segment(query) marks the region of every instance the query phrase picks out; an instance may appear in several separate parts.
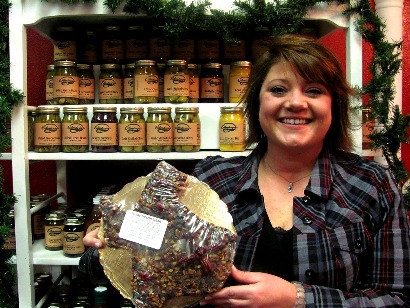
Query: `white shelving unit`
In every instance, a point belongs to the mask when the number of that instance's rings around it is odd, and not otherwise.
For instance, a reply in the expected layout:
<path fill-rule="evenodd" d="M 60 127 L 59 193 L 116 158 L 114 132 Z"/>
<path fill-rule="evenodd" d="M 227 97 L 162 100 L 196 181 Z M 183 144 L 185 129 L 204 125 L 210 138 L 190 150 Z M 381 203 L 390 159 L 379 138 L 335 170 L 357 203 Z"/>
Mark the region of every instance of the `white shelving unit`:
<path fill-rule="evenodd" d="M 36 241 L 32 245 L 30 207 L 29 162 L 39 160 L 51 160 L 56 161 L 58 173 L 57 191 L 65 191 L 65 174 L 66 168 L 65 161 L 72 160 L 158 160 L 162 159 L 169 160 L 201 159 L 209 155 L 220 155 L 227 156 L 238 155 L 238 153 L 229 153 L 216 151 L 217 125 L 213 125 L 218 121 L 220 104 L 199 104 L 202 127 L 202 143 L 203 150 L 197 153 L 104 153 L 40 153 L 28 152 L 28 129 L 27 120 L 28 100 L 26 96 L 23 102 L 13 110 L 12 119 L 12 153 L 4 155 L 1 159 L 12 159 L 12 165 L 14 193 L 18 200 L 15 206 L 17 256 L 12 260 L 17 263 L 19 307 L 23 308 L 34 307 L 34 302 L 33 265 L 69 266 L 78 264 L 79 258 L 70 258 L 64 257 L 61 251 L 45 251 L 43 241 Z M 10 28 L 10 45 L 11 79 L 13 85 L 27 94 L 27 53 L 26 26 L 33 26 L 47 36 L 55 25 L 63 22 L 96 24 L 100 25 L 107 21 L 117 20 L 126 23 L 128 19 L 135 18 L 120 12 L 121 8 L 113 14 L 103 6 L 103 1 L 99 0 L 95 5 L 80 4 L 73 6 L 67 6 L 58 1 L 51 1 L 47 2 L 28 0 L 13 0 L 9 18 Z M 352 85 L 362 85 L 362 60 L 361 37 L 353 29 L 353 21 L 347 19 L 342 14 L 344 7 L 335 5 L 321 5 L 310 10 L 305 18 L 316 24 L 320 24 L 320 34 L 323 35 L 336 28 L 347 28 L 347 76 Z M 215 8 L 230 10 L 233 1 L 215 1 Z M 354 136 L 357 152 L 361 153 L 361 129 Z M 94 105 L 89 105 L 89 113 Z M 358 117 L 356 124 L 362 123 Z"/>

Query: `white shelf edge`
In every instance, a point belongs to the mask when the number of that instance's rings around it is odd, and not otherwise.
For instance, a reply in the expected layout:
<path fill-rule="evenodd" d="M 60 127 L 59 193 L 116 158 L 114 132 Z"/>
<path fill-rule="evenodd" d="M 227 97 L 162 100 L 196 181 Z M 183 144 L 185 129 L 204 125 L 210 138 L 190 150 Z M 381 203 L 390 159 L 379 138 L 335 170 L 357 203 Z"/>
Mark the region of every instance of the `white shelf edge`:
<path fill-rule="evenodd" d="M 12 153 L 0 153 L 0 160 L 11 160 L 12 158 Z"/>
<path fill-rule="evenodd" d="M 44 240 L 37 240 L 32 244 L 33 258 L 33 264 L 38 265 L 78 265 L 79 263 L 80 257 L 73 258 L 64 256 L 63 251 L 64 250 L 52 251 L 45 249 Z"/>

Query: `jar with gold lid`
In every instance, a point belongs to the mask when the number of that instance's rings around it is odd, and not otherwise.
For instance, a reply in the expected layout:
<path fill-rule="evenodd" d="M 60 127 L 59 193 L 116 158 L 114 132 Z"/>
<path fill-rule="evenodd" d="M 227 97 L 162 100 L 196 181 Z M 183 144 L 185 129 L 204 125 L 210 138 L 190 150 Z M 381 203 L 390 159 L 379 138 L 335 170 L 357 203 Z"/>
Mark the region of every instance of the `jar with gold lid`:
<path fill-rule="evenodd" d="M 93 66 L 89 64 L 77 64 L 77 68 L 79 77 L 79 99 L 78 104 L 95 104 L 95 81 L 93 69 Z"/>
<path fill-rule="evenodd" d="M 196 152 L 200 150 L 201 132 L 200 120 L 199 115 L 199 107 L 176 107 L 175 110 L 173 141 L 175 152 Z"/>
<path fill-rule="evenodd" d="M 99 82 L 99 87 L 98 85 L 99 93 L 99 104 L 119 104 L 123 103 L 123 82 L 122 69 L 120 64 L 111 63 L 109 64 L 102 64 L 100 69 Z"/>
<path fill-rule="evenodd" d="M 147 149 L 148 152 L 171 152 L 173 143 L 173 122 L 171 114 L 171 107 L 148 107 L 148 116 L 146 122 Z"/>
<path fill-rule="evenodd" d="M 89 148 L 89 122 L 87 114 L 87 107 L 76 106 L 76 107 L 63 107 L 62 132 L 62 152 L 87 152 Z"/>
<path fill-rule="evenodd" d="M 159 84 L 158 73 L 157 69 L 156 62 L 152 60 L 139 60 L 135 62 L 134 77 L 134 103 L 154 103 L 158 102 L 159 88 Z"/>
<path fill-rule="evenodd" d="M 116 152 L 118 145 L 118 121 L 116 113 L 117 111 L 116 107 L 93 107 L 93 116 L 91 122 L 91 148 L 92 152 L 102 153 L 111 152 Z"/>
<path fill-rule="evenodd" d="M 219 131 L 219 145 L 220 151 L 244 151 L 245 149 L 246 126 L 242 107 L 234 107 L 224 106 L 220 108 Z"/>
<path fill-rule="evenodd" d="M 164 97 L 166 103 L 187 103 L 189 99 L 190 79 L 187 70 L 187 60 L 168 60 L 167 63 L 164 75 Z"/>
<path fill-rule="evenodd" d="M 224 102 L 224 77 L 222 68 L 222 64 L 218 63 L 208 63 L 203 65 L 202 66 L 200 78 L 200 95 L 199 102 Z"/>
<path fill-rule="evenodd" d="M 248 85 L 248 82 L 252 64 L 248 61 L 236 61 L 231 63 L 230 67 L 229 80 L 229 103 L 239 103 L 244 95 Z"/>
<path fill-rule="evenodd" d="M 54 65 L 49 65 L 47 66 L 46 85 L 46 103 L 49 104 L 54 104 L 53 97 L 53 83 L 54 69 Z"/>
<path fill-rule="evenodd" d="M 55 33 L 53 34 L 54 40 L 53 38 L 54 52 L 54 61 L 66 60 L 71 61 L 76 61 L 77 51 L 77 45 L 75 37 L 75 33 L 73 27 L 67 26 L 60 26 L 62 27 L 57 27 Z"/>
<path fill-rule="evenodd" d="M 193 63 L 189 63 L 188 65 L 188 69 L 187 71 L 190 79 L 189 98 L 189 103 L 198 103 L 199 101 L 199 97 L 200 93 L 199 91 L 200 87 L 199 82 L 199 76 L 198 65 Z"/>
<path fill-rule="evenodd" d="M 34 126 L 34 152 L 43 152 L 48 153 L 59 152 L 61 148 L 61 126 L 60 109 L 57 107 L 43 107 L 41 106 L 36 108 L 36 114 Z"/>
<path fill-rule="evenodd" d="M 63 250 L 64 230 L 63 232 L 64 226 L 64 215 L 57 213 L 49 213 L 45 215 L 45 225 L 44 223 L 45 231 L 45 248 L 52 251 L 59 250 Z"/>
<path fill-rule="evenodd" d="M 123 35 L 120 27 L 115 25 L 110 25 L 105 27 L 102 40 L 101 39 L 102 44 L 101 51 L 101 58 L 103 63 L 121 63 L 124 58 L 124 44 Z"/>
<path fill-rule="evenodd" d="M 134 103 L 134 74 L 135 64 L 133 63 L 129 63 L 125 65 L 125 68 L 123 80 L 123 102 L 126 104 Z"/>
<path fill-rule="evenodd" d="M 145 150 L 146 142 L 146 132 L 144 114 L 144 108 L 140 107 L 122 107 L 120 110 L 120 116 L 118 128 L 119 139 L 119 143 L 118 150 L 125 153 L 130 152 L 142 152 Z"/>
<path fill-rule="evenodd" d="M 54 65 L 53 86 L 53 103 L 58 105 L 71 104 L 69 105 L 78 104 L 79 98 L 79 79 L 78 70 L 75 61 L 55 61 Z"/>

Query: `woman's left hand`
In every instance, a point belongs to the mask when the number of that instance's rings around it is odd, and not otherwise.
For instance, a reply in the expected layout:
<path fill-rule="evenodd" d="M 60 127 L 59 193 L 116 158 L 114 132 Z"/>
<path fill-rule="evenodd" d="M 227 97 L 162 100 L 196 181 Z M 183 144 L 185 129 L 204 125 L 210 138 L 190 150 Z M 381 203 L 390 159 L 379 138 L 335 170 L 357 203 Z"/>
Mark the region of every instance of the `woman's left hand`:
<path fill-rule="evenodd" d="M 233 267 L 231 273 L 232 278 L 237 281 L 240 285 L 227 287 L 217 292 L 206 295 L 204 300 L 200 301 L 202 306 L 208 304 L 217 307 L 256 307 L 260 308 L 265 307 L 294 307 L 296 300 L 296 287 L 291 283 L 277 276 L 259 272 L 247 272 L 238 270 L 236 267 Z"/>

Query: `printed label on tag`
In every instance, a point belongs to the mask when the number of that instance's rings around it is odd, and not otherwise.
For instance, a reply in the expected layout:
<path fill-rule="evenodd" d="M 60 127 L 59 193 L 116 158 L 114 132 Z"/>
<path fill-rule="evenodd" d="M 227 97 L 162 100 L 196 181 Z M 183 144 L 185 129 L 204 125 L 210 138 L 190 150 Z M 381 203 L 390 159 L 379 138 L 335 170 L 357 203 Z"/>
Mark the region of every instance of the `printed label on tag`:
<path fill-rule="evenodd" d="M 156 249 L 160 249 L 164 236 L 167 227 L 168 221 L 152 216 L 130 210 L 128 210 L 125 215 L 119 234 L 120 238 L 134 242 L 152 248 Z"/>

